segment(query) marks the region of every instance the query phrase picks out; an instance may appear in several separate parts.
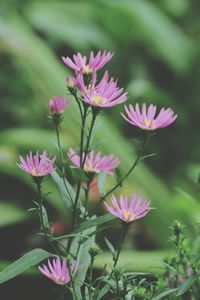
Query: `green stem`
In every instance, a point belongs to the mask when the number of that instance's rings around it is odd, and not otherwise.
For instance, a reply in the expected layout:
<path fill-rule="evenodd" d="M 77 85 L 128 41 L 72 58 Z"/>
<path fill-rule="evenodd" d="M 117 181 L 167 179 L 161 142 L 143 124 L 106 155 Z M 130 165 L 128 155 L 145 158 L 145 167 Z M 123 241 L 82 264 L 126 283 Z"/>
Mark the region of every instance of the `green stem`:
<path fill-rule="evenodd" d="M 49 236 L 49 234 L 46 228 L 46 224 L 44 224 L 43 215 L 43 200 L 41 190 L 41 182 L 40 180 L 36 180 L 35 182 L 37 187 L 38 196 L 39 200 L 38 204 L 39 206 L 39 211 L 40 221 L 42 228 L 42 230 L 44 234 L 47 241 L 48 241 L 52 248 L 55 253 L 59 255 L 59 254 L 55 246 L 54 245 L 54 244 Z"/>
<path fill-rule="evenodd" d="M 119 259 L 120 254 L 125 240 L 127 234 L 130 226 L 129 223 L 123 223 L 123 228 L 121 240 L 119 246 L 116 257 L 115 257 L 113 266 L 113 270 L 115 269 L 118 261 Z M 113 272 L 112 270 L 112 274 Z"/>
<path fill-rule="evenodd" d="M 124 181 L 132 172 L 138 164 L 139 163 L 142 156 L 144 152 L 145 147 L 151 136 L 151 135 L 147 133 L 144 137 L 143 140 L 142 144 L 141 146 L 137 157 L 133 164 L 129 170 L 114 187 L 111 188 L 104 196 L 100 198 L 98 202 L 95 206 L 91 212 L 91 213 L 96 210 L 97 206 L 99 206 L 106 198 L 107 197 L 119 187 Z"/>
<path fill-rule="evenodd" d="M 89 273 L 89 300 L 92 300 L 92 284 L 93 270 L 94 257 L 92 257 L 91 260 L 90 268 Z"/>
<path fill-rule="evenodd" d="M 63 183 L 68 194 L 71 201 L 73 207 L 73 200 L 65 181 L 65 176 L 64 161 L 63 153 L 60 140 L 59 127 L 58 125 L 55 125 L 56 133 L 58 147 L 60 155 L 62 167 L 62 171 L 63 177 L 62 176 L 63 182 Z"/>

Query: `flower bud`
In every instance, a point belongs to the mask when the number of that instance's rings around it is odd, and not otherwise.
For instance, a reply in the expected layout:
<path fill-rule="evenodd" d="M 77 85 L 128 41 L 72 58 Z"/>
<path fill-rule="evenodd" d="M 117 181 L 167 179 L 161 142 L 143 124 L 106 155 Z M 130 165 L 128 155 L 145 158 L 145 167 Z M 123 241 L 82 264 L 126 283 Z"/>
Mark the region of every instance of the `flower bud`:
<path fill-rule="evenodd" d="M 89 253 L 92 258 L 93 258 L 98 255 L 101 251 L 101 249 L 98 244 L 93 244 L 95 245 L 91 246 L 90 250 L 89 248 Z"/>

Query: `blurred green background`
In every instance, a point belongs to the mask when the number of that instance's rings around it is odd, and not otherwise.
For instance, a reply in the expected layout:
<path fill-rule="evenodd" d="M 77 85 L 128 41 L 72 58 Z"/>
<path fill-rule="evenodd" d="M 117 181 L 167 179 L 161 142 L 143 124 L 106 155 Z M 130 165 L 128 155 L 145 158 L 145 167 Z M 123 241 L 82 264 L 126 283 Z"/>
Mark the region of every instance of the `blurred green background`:
<path fill-rule="evenodd" d="M 157 271 L 160 266 L 156 260 L 166 255 L 170 246 L 169 240 L 170 231 L 169 227 L 174 219 L 181 219 L 186 226 L 191 239 L 195 233 L 195 222 L 199 220 L 199 194 L 198 175 L 200 167 L 200 141 L 199 137 L 200 87 L 199 83 L 200 67 L 200 21 L 199 17 L 200 5 L 199 0 L 112 0 L 36 1 L 14 0 L 0 2 L 0 62 L 1 66 L 0 81 L 1 96 L 0 117 L 0 235 L 1 239 L 0 256 L 0 268 L 34 247 L 47 247 L 41 237 L 36 235 L 39 229 L 38 220 L 33 214 L 26 212 L 36 198 L 33 184 L 26 175 L 17 168 L 16 163 L 19 154 L 25 154 L 31 149 L 48 149 L 49 153 L 56 153 L 55 135 L 47 118 L 48 110 L 48 101 L 54 96 L 66 93 L 66 77 L 71 73 L 61 61 L 61 55 L 68 56 L 78 52 L 87 54 L 91 51 L 103 50 L 114 51 L 114 56 L 108 67 L 111 74 L 119 79 L 119 84 L 129 91 L 129 103 L 144 102 L 153 103 L 159 107 L 171 107 L 178 115 L 177 121 L 171 126 L 158 132 L 151 141 L 146 150 L 146 154 L 154 152 L 159 153 L 137 168 L 124 185 L 121 191 L 130 194 L 135 190 L 152 201 L 152 206 L 157 207 L 145 219 L 138 223 L 129 236 L 121 261 L 122 265 L 128 263 L 126 251 L 131 262 L 131 269 L 138 271 L 152 271 L 151 267 L 157 264 Z M 120 158 L 122 172 L 126 171 L 135 157 L 135 152 L 138 146 L 133 139 L 138 133 L 122 119 L 120 112 L 124 109 L 122 105 L 111 109 L 107 109 L 99 121 L 100 125 L 97 138 L 108 138 L 108 142 L 100 146 L 101 151 L 108 153 L 113 152 Z M 33 299 L 40 294 L 34 287 L 42 285 L 46 296 L 51 284 L 31 272 L 31 277 L 24 276 L 10 282 L 0 288 L 0 293 L 6 295 L 8 300 L 12 298 L 12 292 L 22 300 L 31 294 Z M 67 233 L 69 222 L 68 215 L 51 179 L 47 179 L 43 188 L 44 192 L 53 191 L 46 197 L 51 221 L 57 234 Z M 67 113 L 62 130 L 62 147 L 67 150 L 68 146 L 76 146 L 78 141 L 77 111 L 74 104 Z M 107 235 L 116 246 L 115 233 L 120 230 L 117 224 L 111 231 L 107 229 L 97 238 L 103 248 L 107 249 L 102 239 Z M 97 262 L 97 267 L 101 268 L 108 255 L 104 253 Z M 28 291 L 20 289 L 26 285 Z M 49 291 L 48 299 L 53 299 Z M 103 207 L 98 213 L 103 214 Z"/>

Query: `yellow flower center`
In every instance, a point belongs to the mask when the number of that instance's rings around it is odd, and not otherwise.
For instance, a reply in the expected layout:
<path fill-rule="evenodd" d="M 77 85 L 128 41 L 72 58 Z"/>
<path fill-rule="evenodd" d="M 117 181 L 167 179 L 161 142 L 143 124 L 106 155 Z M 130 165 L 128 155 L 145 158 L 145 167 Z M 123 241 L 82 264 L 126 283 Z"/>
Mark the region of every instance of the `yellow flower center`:
<path fill-rule="evenodd" d="M 145 119 L 145 124 L 147 128 L 150 126 L 151 120 Z"/>
<path fill-rule="evenodd" d="M 32 175 L 36 175 L 36 171 L 34 167 L 30 167 L 30 168 Z"/>
<path fill-rule="evenodd" d="M 124 217 L 125 221 L 128 221 L 129 217 L 129 212 L 127 211 L 124 212 Z"/>
<path fill-rule="evenodd" d="M 95 96 L 97 97 L 93 97 L 91 100 L 91 102 L 92 102 L 98 105 L 101 101 L 101 104 L 105 104 L 106 102 L 106 100 L 99 96 Z"/>
<path fill-rule="evenodd" d="M 87 65 L 83 67 L 83 73 L 88 74 L 92 73 L 92 71 L 89 67 L 89 65 Z"/>

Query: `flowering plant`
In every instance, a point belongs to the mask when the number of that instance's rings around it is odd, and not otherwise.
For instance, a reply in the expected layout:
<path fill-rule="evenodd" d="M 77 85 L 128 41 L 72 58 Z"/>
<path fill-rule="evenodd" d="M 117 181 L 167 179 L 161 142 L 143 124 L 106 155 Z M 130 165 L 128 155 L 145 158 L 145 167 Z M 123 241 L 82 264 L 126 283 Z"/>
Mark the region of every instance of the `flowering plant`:
<path fill-rule="evenodd" d="M 58 300 L 67 299 L 69 293 L 74 300 L 89 299 L 103 299 L 107 296 L 113 299 L 138 299 L 135 294 L 143 293 L 145 287 L 135 288 L 135 276 L 118 269 L 118 263 L 125 239 L 131 227 L 151 211 L 151 202 L 133 192 L 131 196 L 121 194 L 118 201 L 117 191 L 128 176 L 138 165 L 142 160 L 151 155 L 144 155 L 145 147 L 156 130 L 171 125 L 175 120 L 177 116 L 170 108 L 166 109 L 162 108 L 155 118 L 156 106 L 143 104 L 141 111 L 137 103 L 134 108 L 130 103 L 129 109 L 125 106 L 126 115 L 121 113 L 124 119 L 134 127 L 141 129 L 142 141 L 137 156 L 125 174 L 121 174 L 118 168 L 123 159 L 121 161 L 113 154 L 103 154 L 97 152 L 92 142 L 95 124 L 105 110 L 128 101 L 128 93 L 118 86 L 118 81 L 109 75 L 107 70 L 100 79 L 98 73 L 111 59 L 114 54 L 100 51 L 95 55 L 91 51 L 89 60 L 79 53 L 72 58 L 62 57 L 63 62 L 74 71 L 74 77 L 67 78 L 68 102 L 64 96 L 57 96 L 50 100 L 49 104 L 50 112 L 50 117 L 56 133 L 58 153 L 56 157 L 50 158 L 45 149 L 42 154 L 37 151 L 34 155 L 31 150 L 26 159 L 21 156 L 17 166 L 32 177 L 38 193 L 38 200 L 34 202 L 35 206 L 32 210 L 38 214 L 41 225 L 41 232 L 49 245 L 49 251 L 38 249 L 33 250 L 22 257 L 16 262 L 0 273 L 0 282 L 4 282 L 23 272 L 27 267 L 39 264 L 39 271 L 58 286 Z M 51 228 L 42 190 L 43 181 L 49 174 L 58 188 L 71 217 L 71 228 L 68 234 L 57 237 Z M 95 279 L 93 273 L 95 258 L 101 251 L 100 247 L 94 242 L 99 226 L 110 222 L 115 219 L 121 224 L 121 236 L 118 249 L 115 249 L 109 240 L 105 238 L 106 243 L 112 255 L 111 268 Z M 60 133 L 65 111 L 72 109 L 73 101 L 77 104 L 80 120 L 80 144 L 76 147 L 63 151 Z M 88 204 L 89 193 L 96 179 L 98 183 L 99 199 L 95 207 L 91 209 Z M 116 183 L 106 191 L 105 180 L 107 175 L 114 176 Z M 109 213 L 96 217 L 96 209 L 102 202 Z M 41 265 L 40 262 L 49 259 Z M 113 204 L 109 204 L 111 198 Z"/>

